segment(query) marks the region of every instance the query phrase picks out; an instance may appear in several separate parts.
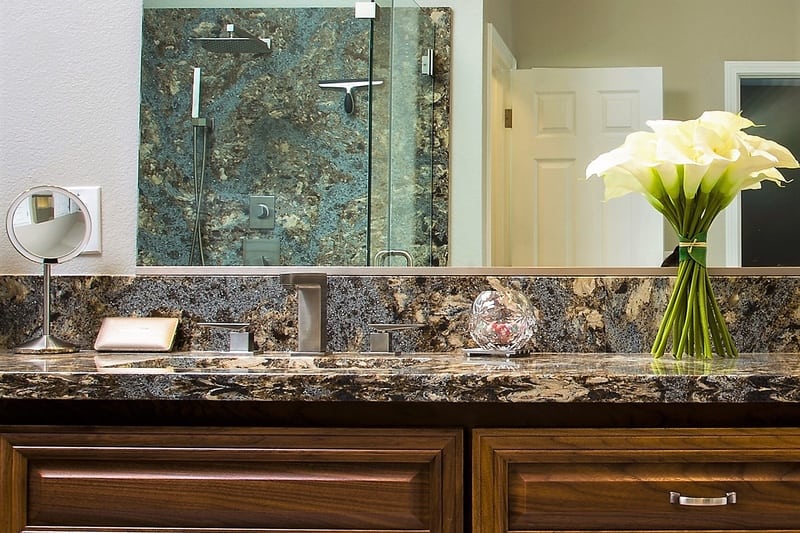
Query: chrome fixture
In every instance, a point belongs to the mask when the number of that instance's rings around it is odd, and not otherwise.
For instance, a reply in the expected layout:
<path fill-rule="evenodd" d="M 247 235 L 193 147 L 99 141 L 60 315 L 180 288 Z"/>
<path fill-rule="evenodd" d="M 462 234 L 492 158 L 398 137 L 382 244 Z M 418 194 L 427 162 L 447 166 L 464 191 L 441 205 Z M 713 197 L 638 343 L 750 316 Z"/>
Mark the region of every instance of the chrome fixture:
<path fill-rule="evenodd" d="M 212 121 L 200 115 L 202 73 L 200 67 L 193 67 L 193 78 L 191 110 L 192 132 L 193 141 L 192 148 L 192 176 L 194 192 L 194 218 L 192 228 L 192 238 L 190 252 L 189 265 L 195 264 L 195 255 L 199 265 L 205 266 L 203 237 L 201 223 L 202 203 L 204 195 L 204 187 L 206 168 L 209 130 L 211 129 Z"/>
<path fill-rule="evenodd" d="M 297 351 L 292 353 L 299 355 L 306 354 L 321 354 L 327 352 L 327 275 L 323 273 L 284 273 L 280 275 L 280 283 L 286 288 L 296 288 L 297 297 L 298 317 L 297 321 L 298 337 L 298 346 Z"/>
<path fill-rule="evenodd" d="M 369 328 L 376 330 L 369 333 L 369 353 L 392 353 L 399 356 L 399 352 L 394 351 L 393 346 L 392 332 L 421 328 L 425 325 L 416 323 L 408 324 L 390 324 L 369 324 Z"/>
<path fill-rule="evenodd" d="M 200 67 L 193 67 L 193 74 L 192 96 L 191 109 L 191 117 L 192 125 L 196 127 L 211 128 L 211 120 L 200 116 L 201 98 L 201 93 L 202 73 Z"/>
<path fill-rule="evenodd" d="M 691 497 L 682 495 L 678 492 L 670 491 L 670 496 L 669 500 L 672 505 L 705 507 L 710 506 L 722 506 L 736 504 L 737 502 L 737 495 L 735 491 L 727 492 L 725 496 L 719 497 Z"/>
<path fill-rule="evenodd" d="M 216 53 L 229 53 L 238 54 L 242 53 L 255 54 L 261 54 L 269 52 L 271 48 L 271 39 L 267 38 L 260 38 L 243 29 L 238 27 L 233 24 L 227 24 L 226 29 L 229 37 L 201 38 L 194 38 L 193 40 L 199 42 L 206 50 Z"/>
<path fill-rule="evenodd" d="M 406 266 L 413 267 L 413 261 L 412 257 L 408 251 L 402 250 L 382 250 L 377 252 L 375 256 L 375 264 L 378 266 L 386 266 L 387 262 L 390 258 L 394 256 L 398 256 L 403 257 L 406 261 Z"/>
<path fill-rule="evenodd" d="M 345 91 L 344 100 L 343 104 L 345 113 L 352 114 L 355 108 L 354 94 L 353 91 L 359 87 L 375 86 L 383 84 L 383 81 L 377 80 L 373 81 L 361 79 L 353 79 L 349 80 L 324 80 L 319 82 L 319 87 L 324 88 L 328 88 L 341 89 Z"/>
<path fill-rule="evenodd" d="M 90 238 L 92 223 L 87 206 L 76 194 L 64 188 L 55 186 L 37 186 L 20 193 L 12 202 L 7 212 L 6 229 L 12 245 L 25 258 L 43 265 L 43 314 L 42 335 L 13 348 L 14 353 L 68 353 L 80 351 L 78 345 L 60 339 L 51 334 L 51 266 L 76 258 L 85 248 Z"/>
<path fill-rule="evenodd" d="M 428 76 L 434 76 L 434 50 L 430 47 L 422 57 L 421 64 L 421 73 Z"/>
<path fill-rule="evenodd" d="M 280 240 L 277 238 L 265 238 L 249 238 L 243 239 L 242 244 L 243 258 L 245 266 L 277 266 L 281 264 L 280 255 Z"/>
<path fill-rule="evenodd" d="M 201 67 L 194 67 L 193 72 L 192 100 L 191 109 L 191 118 L 194 120 L 200 118 L 200 100 L 201 78 Z"/>
<path fill-rule="evenodd" d="M 275 225 L 275 196 L 271 195 L 251 195 L 249 198 L 249 227 L 252 229 L 274 229 Z"/>
<path fill-rule="evenodd" d="M 249 327 L 249 323 L 210 322 L 201 322 L 196 325 L 200 327 L 218 328 L 230 330 L 228 352 L 231 353 L 252 353 L 252 333 L 245 329 Z"/>

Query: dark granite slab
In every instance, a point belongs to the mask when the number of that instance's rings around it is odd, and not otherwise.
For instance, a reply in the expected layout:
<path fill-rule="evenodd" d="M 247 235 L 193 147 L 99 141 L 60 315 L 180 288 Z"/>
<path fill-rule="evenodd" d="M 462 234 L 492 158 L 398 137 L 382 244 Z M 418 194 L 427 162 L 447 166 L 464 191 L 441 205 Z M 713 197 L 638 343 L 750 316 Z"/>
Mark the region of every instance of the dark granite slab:
<path fill-rule="evenodd" d="M 91 349 L 103 318 L 110 316 L 165 316 L 181 318 L 175 351 L 224 350 L 228 342 L 224 331 L 197 327 L 200 322 L 249 322 L 257 352 L 277 352 L 297 349 L 297 302 L 295 293 L 281 286 L 277 275 L 151 276 L 57 276 L 52 280 L 51 333 L 86 350 Z M 557 276 L 531 275 L 497 276 L 503 284 L 522 290 L 534 306 L 537 320 L 534 334 L 527 347 L 533 352 L 576 353 L 636 353 L 649 352 L 675 278 L 666 274 L 658 276 Z M 479 292 L 491 287 L 487 275 L 420 275 L 382 276 L 329 275 L 328 282 L 328 349 L 335 352 L 357 352 L 367 350 L 370 323 L 421 323 L 425 327 L 395 336 L 397 350 L 423 352 L 456 352 L 476 346 L 468 334 L 470 305 Z M 712 284 L 738 350 L 748 353 L 800 353 L 800 276 L 713 276 Z M 42 315 L 42 279 L 37 276 L 0 276 L 0 350 L 9 349 L 41 333 Z"/>
<path fill-rule="evenodd" d="M 648 354 L 568 353 L 543 353 L 517 358 L 474 358 L 456 352 L 391 355 L 338 354 L 318 357 L 269 354 L 234 356 L 218 353 L 128 354 L 101 354 L 86 351 L 68 355 L 24 355 L 0 352 L 0 399 L 97 400 L 178 400 L 360 402 L 515 403 L 723 403 L 800 402 L 800 353 L 743 354 L 739 359 L 688 360 L 654 359 Z"/>

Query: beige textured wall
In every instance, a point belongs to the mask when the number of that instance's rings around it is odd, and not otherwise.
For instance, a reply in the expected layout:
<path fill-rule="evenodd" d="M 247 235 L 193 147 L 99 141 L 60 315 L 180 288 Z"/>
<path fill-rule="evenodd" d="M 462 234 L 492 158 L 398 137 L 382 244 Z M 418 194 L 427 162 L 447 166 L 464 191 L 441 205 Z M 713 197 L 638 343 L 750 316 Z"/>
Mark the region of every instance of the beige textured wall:
<path fill-rule="evenodd" d="M 484 22 L 493 24 L 508 46 L 511 43 L 513 35 L 513 0 L 484 0 Z"/>
<path fill-rule="evenodd" d="M 704 110 L 724 108 L 724 61 L 771 60 L 800 60 L 800 0 L 511 0 L 513 12 L 511 37 L 508 43 L 516 55 L 519 68 L 554 67 L 662 66 L 664 79 L 664 118 L 684 120 L 696 117 Z"/>

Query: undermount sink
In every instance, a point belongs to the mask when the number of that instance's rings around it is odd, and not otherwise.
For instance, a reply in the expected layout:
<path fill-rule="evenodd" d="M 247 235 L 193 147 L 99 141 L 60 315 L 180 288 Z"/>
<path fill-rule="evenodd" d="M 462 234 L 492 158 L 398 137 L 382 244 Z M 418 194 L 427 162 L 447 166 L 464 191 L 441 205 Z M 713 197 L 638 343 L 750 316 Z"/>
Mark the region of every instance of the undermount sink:
<path fill-rule="evenodd" d="M 211 354 L 203 353 L 173 354 L 101 354 L 95 355 L 95 362 L 98 370 L 106 372 L 144 372 L 148 371 L 160 373 L 179 372 L 269 372 L 315 370 L 340 370 L 361 369 L 394 370 L 408 368 L 430 360 L 430 356 L 410 355 L 385 355 L 350 353 L 317 355 L 291 355 L 287 353 L 259 354 L 237 354 L 217 352 Z"/>

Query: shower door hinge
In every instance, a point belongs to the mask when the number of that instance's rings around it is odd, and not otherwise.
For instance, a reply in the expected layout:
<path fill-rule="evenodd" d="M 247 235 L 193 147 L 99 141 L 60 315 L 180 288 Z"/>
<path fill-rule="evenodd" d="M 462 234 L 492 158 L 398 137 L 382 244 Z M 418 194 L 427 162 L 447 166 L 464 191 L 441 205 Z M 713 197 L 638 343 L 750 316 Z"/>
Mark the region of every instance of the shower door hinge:
<path fill-rule="evenodd" d="M 434 75 L 434 50 L 429 48 L 423 56 L 421 62 L 421 73 L 425 75 L 432 76 Z"/>
<path fill-rule="evenodd" d="M 511 129 L 513 124 L 513 113 L 512 109 L 505 109 L 504 112 L 504 127 L 508 129 Z"/>
<path fill-rule="evenodd" d="M 355 18 L 360 19 L 373 19 L 377 18 L 377 3 L 373 1 L 355 1 Z"/>

